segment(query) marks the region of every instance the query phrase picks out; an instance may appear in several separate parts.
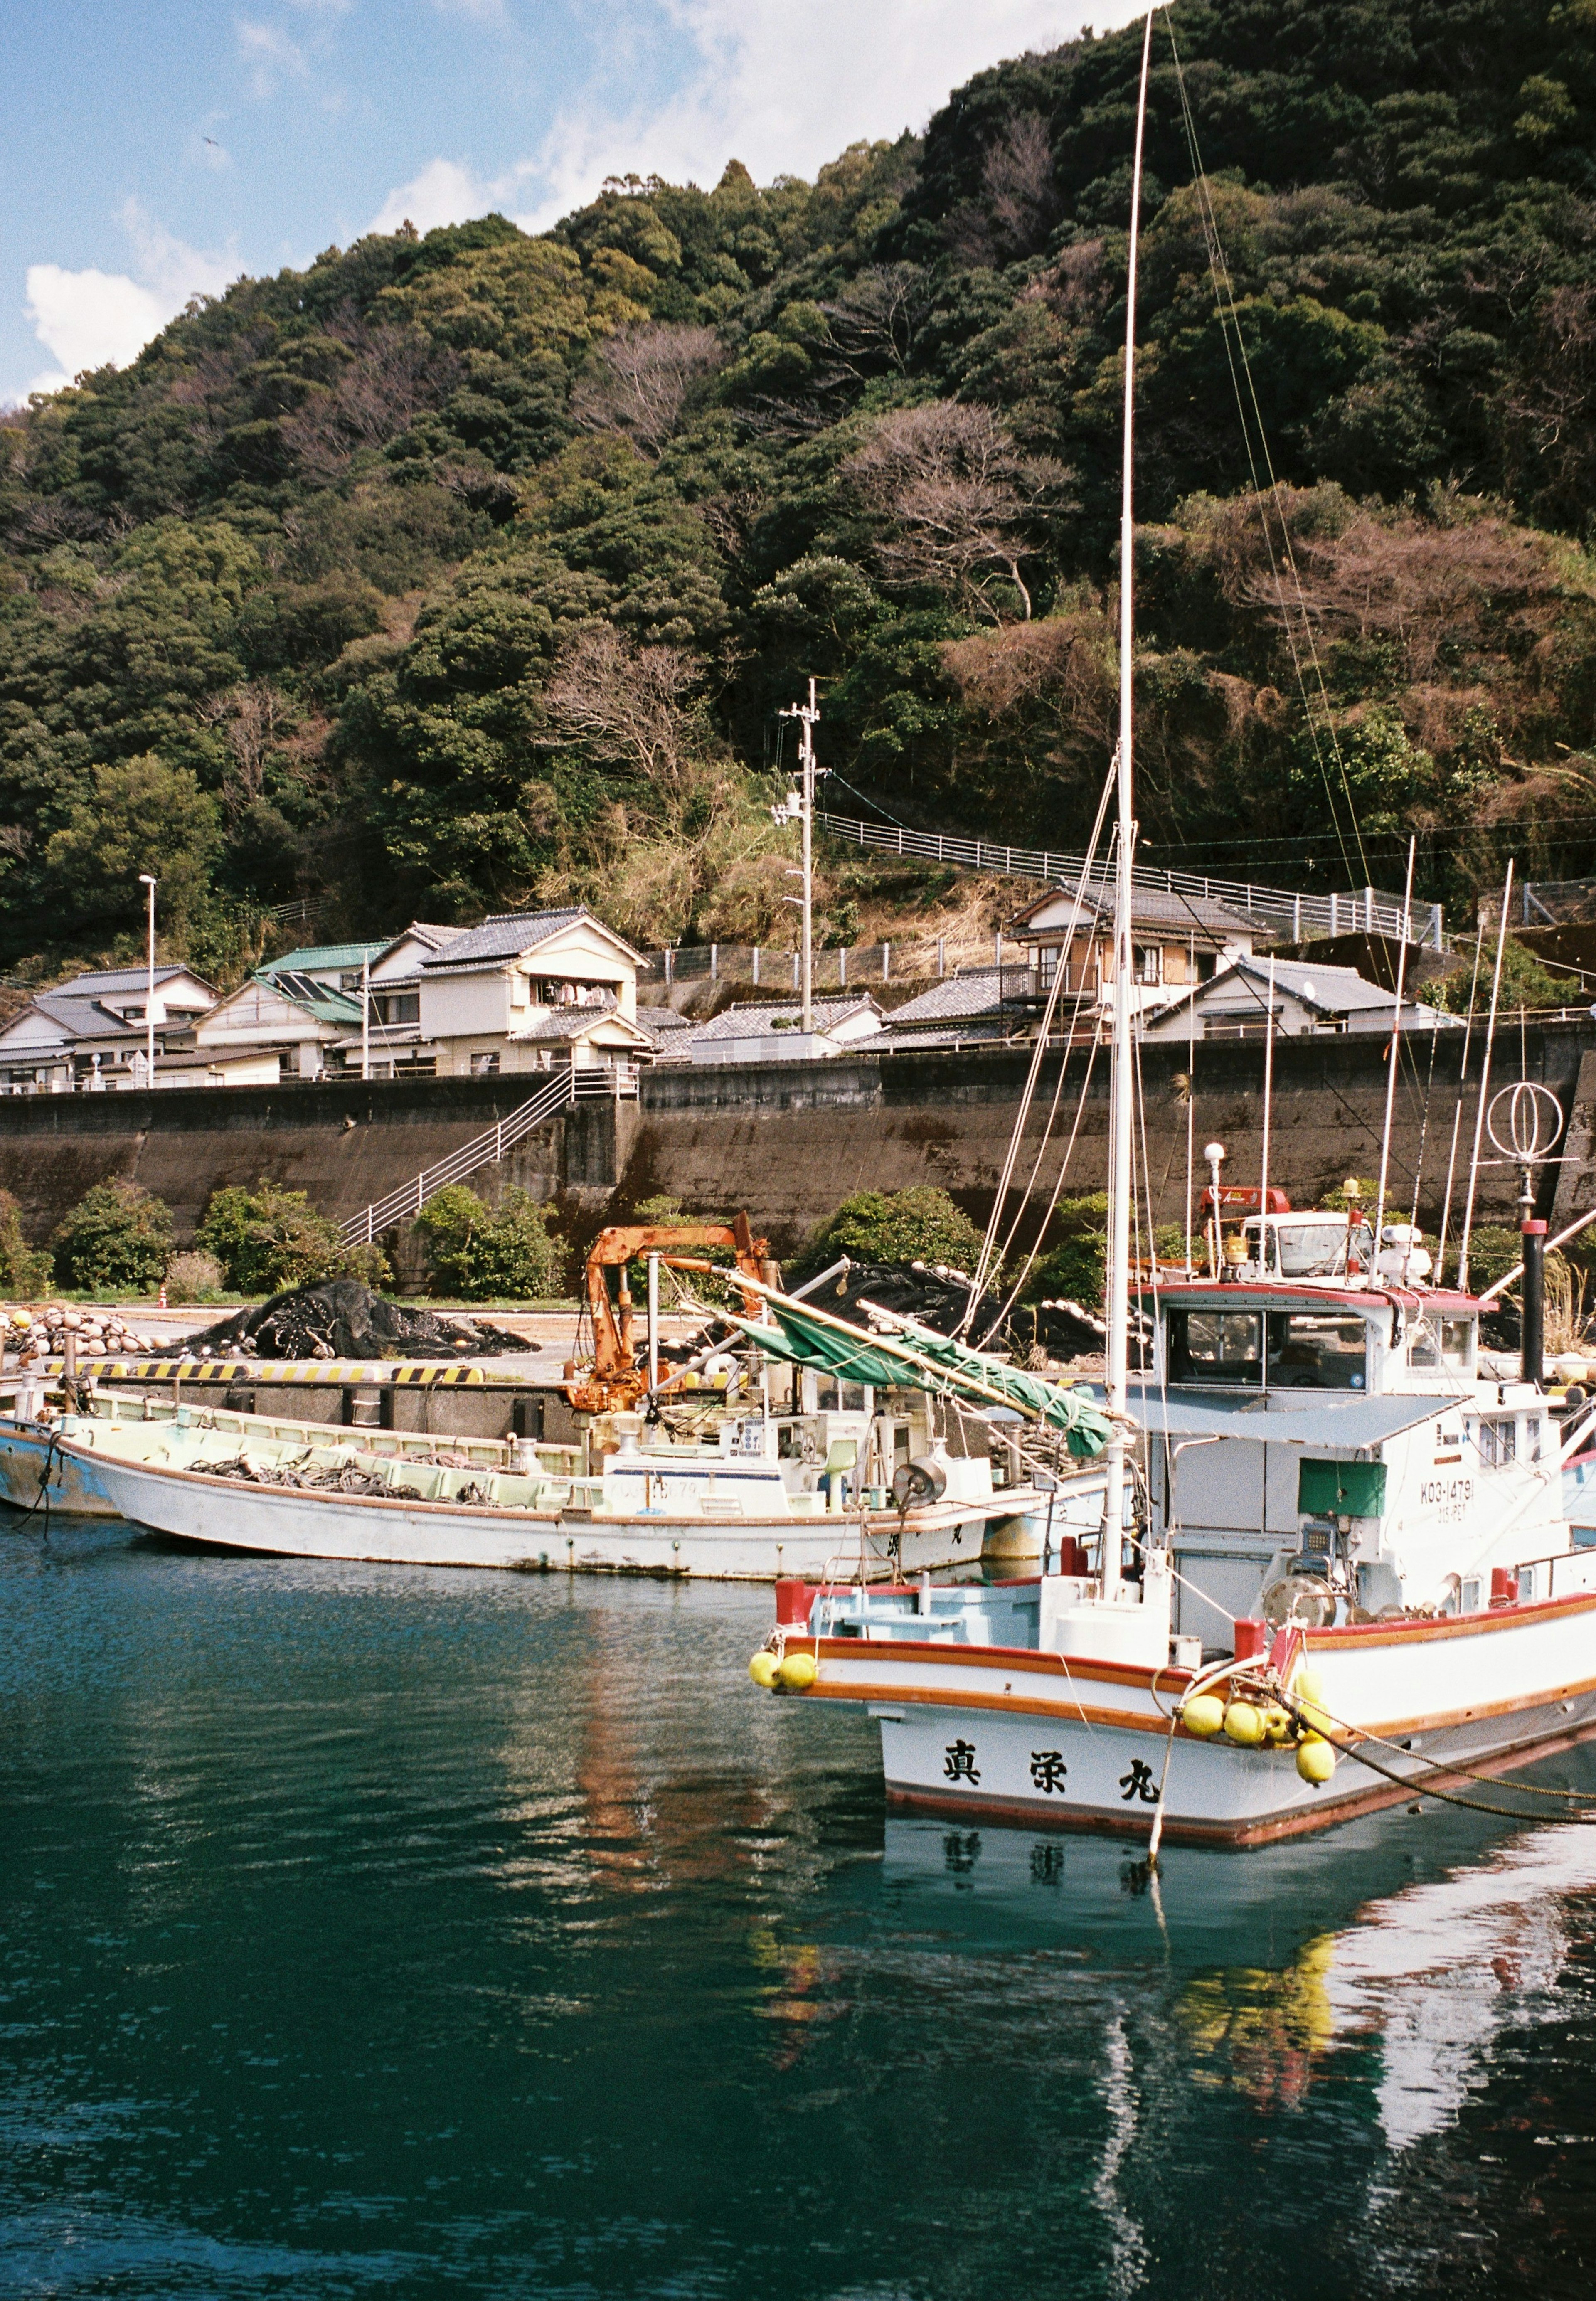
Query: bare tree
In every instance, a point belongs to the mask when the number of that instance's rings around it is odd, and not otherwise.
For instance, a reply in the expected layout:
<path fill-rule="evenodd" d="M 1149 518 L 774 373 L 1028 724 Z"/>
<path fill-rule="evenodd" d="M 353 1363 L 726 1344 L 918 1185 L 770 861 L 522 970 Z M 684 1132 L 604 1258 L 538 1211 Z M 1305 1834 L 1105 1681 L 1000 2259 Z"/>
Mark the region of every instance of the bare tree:
<path fill-rule="evenodd" d="M 1054 460 L 1024 455 L 988 407 L 954 402 L 940 402 L 887 414 L 877 422 L 871 440 L 843 464 L 844 475 L 886 524 L 875 549 L 884 581 L 902 586 L 932 583 L 955 591 L 973 611 L 999 623 L 1004 620 L 1000 603 L 1005 578 L 1029 621 L 1033 603 L 1021 567 L 1032 548 L 1026 531 L 1045 501 L 1060 509 L 1069 473 Z"/>
<path fill-rule="evenodd" d="M 368 325 L 355 318 L 332 322 L 324 331 L 347 346 L 353 356 L 333 382 L 315 391 L 282 425 L 283 437 L 306 476 L 330 482 L 339 479 L 353 456 L 363 448 L 379 446 L 407 429 L 417 414 L 441 403 L 464 370 L 458 356 L 415 329 Z"/>
<path fill-rule="evenodd" d="M 657 458 L 676 429 L 693 387 L 724 363 L 727 352 L 713 328 L 681 324 L 645 323 L 622 327 L 599 346 L 596 365 L 578 381 L 572 397 L 572 415 L 581 429 L 613 431 L 627 439 L 651 458 Z"/>
<path fill-rule="evenodd" d="M 1032 253 L 1041 247 L 1064 211 L 1054 172 L 1050 131 L 1045 120 L 1032 110 L 1011 116 L 986 150 L 982 169 L 982 197 L 961 203 L 950 213 L 944 230 L 953 252 L 970 264 L 982 264 Z"/>
<path fill-rule="evenodd" d="M 853 376 L 861 377 L 887 371 L 906 372 L 932 301 L 931 277 L 923 268 L 907 262 L 866 268 L 836 299 L 822 304 L 837 357 Z"/>
<path fill-rule="evenodd" d="M 685 650 L 664 644 L 636 645 L 606 623 L 581 626 L 565 641 L 543 699 L 549 723 L 558 738 L 581 743 L 600 759 L 668 791 L 679 789 L 689 778 L 698 715 L 688 698 L 704 669 L 700 659 Z"/>

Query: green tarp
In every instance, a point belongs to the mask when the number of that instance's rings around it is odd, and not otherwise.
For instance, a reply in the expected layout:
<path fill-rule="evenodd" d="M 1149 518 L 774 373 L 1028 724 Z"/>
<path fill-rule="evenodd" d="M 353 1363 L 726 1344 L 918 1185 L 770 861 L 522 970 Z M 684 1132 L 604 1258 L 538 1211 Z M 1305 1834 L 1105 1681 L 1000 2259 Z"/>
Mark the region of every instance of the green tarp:
<path fill-rule="evenodd" d="M 810 1316 L 802 1306 L 776 1298 L 769 1301 L 775 1326 L 738 1318 L 734 1320 L 758 1347 L 772 1356 L 875 1388 L 910 1386 L 965 1396 L 984 1404 L 1007 1403 L 1024 1415 L 1066 1433 L 1070 1454 L 1082 1460 L 1100 1453 L 1111 1434 L 1111 1422 L 1097 1402 L 1083 1393 L 1065 1389 L 986 1354 L 916 1327 L 904 1334 L 877 1338 L 828 1317 Z"/>

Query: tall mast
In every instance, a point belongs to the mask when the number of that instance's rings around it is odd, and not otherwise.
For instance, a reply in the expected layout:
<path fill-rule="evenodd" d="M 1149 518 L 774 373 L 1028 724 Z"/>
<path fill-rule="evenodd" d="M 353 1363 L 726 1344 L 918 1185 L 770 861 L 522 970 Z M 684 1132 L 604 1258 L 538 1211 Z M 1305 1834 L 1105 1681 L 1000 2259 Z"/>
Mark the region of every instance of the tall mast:
<path fill-rule="evenodd" d="M 1130 1251 L 1134 1101 L 1131 1003 L 1133 834 L 1132 717 L 1133 566 L 1133 423 L 1137 264 L 1144 134 L 1154 10 L 1147 13 L 1141 71 L 1132 178 L 1128 262 L 1120 557 L 1119 711 L 1109 1199 L 1106 1296 L 1107 1403 L 1123 1418 L 1127 1404 Z M 1124 1422 L 1118 1419 L 1105 1454 L 1106 1484 L 1100 1584 L 1107 1601 L 1119 1586 L 1125 1474 Z"/>

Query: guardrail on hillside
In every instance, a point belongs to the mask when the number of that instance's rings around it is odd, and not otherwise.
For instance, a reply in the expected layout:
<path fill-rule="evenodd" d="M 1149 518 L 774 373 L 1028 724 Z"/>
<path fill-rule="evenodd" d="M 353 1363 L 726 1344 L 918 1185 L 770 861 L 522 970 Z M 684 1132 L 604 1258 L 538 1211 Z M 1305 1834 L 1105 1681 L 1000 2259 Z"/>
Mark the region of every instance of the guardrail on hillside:
<path fill-rule="evenodd" d="M 489 1129 L 339 1226 L 339 1236 L 347 1245 L 371 1242 L 391 1225 L 420 1213 L 429 1199 L 488 1165 L 499 1162 L 514 1145 L 581 1100 L 636 1099 L 637 1066 L 624 1063 L 614 1067 L 575 1067 L 557 1071 L 536 1093 Z"/>
<path fill-rule="evenodd" d="M 1406 911 L 1401 899 L 1371 889 L 1315 896 L 1181 871 L 1137 866 L 1132 874 L 1135 885 L 1145 891 L 1215 902 L 1293 942 L 1358 933 L 1376 934 L 1444 950 L 1442 907 L 1415 905 Z M 874 849 L 999 875 L 1016 875 L 1061 886 L 1074 886 L 1087 866 L 1085 858 L 865 821 L 816 810 L 815 825 L 834 838 Z M 1087 877 L 1090 893 L 1112 900 L 1112 875 L 1099 868 Z"/>

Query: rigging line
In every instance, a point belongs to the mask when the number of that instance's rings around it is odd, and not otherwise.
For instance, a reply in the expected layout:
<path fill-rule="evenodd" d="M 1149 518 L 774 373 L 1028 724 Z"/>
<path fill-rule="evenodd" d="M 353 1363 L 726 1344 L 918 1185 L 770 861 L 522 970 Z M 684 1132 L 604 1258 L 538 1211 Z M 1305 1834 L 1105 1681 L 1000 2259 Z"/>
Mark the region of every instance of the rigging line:
<path fill-rule="evenodd" d="M 1433 1029 L 1429 1062 L 1423 1099 L 1420 1132 L 1415 1174 L 1410 1226 L 1416 1228 L 1420 1192 L 1425 1151 L 1429 1115 L 1433 1086 L 1434 1071 L 1441 1025 L 1441 1013 L 1438 1008 Z M 1435 1284 L 1440 1284 L 1440 1272 L 1437 1265 Z"/>
<path fill-rule="evenodd" d="M 1467 1069 L 1484 930 L 1481 925 L 1476 934 L 1475 949 L 1454 1117 L 1436 1263 L 1436 1284 L 1444 1284 L 1444 1259 L 1447 1232 L 1449 1227 L 1462 1113 L 1466 1092 Z"/>
<path fill-rule="evenodd" d="M 1018 1158 L 1024 1127 L 1034 1098 L 1037 1080 L 1066 969 L 1062 963 L 1055 975 L 1040 1024 L 976 1268 L 970 1302 L 957 1331 L 966 1332 L 991 1269 L 993 1250 Z M 1063 951 L 1071 949 L 1079 924 L 1090 870 L 1116 780 L 1117 748 L 1103 785 L 1087 851 L 1082 858 Z M 999 966 L 999 990 L 1001 1000 L 1002 979 Z"/>
<path fill-rule="evenodd" d="M 1012 1250 L 1056 1123 L 1067 1069 L 1068 1057 L 1086 997 L 1084 987 L 1076 995 L 1070 1020 L 1070 1036 L 1064 1045 L 1053 1095 L 1033 1165 L 1009 1229 L 994 1260 L 994 1268 L 1002 1265 Z M 1040 1251 L 1040 1236 L 1039 1233 L 1036 1251 Z"/>
<path fill-rule="evenodd" d="M 1205 239 L 1211 228 L 1210 264 L 1223 331 L 1225 322 L 1224 298 L 1229 298 L 1229 322 L 1235 331 L 1237 347 L 1258 431 L 1259 449 L 1267 472 L 1276 515 L 1280 519 L 1283 553 L 1292 579 L 1308 650 L 1324 715 L 1324 732 L 1338 769 L 1356 842 L 1366 879 L 1369 866 L 1344 761 L 1333 724 L 1328 695 L 1283 501 L 1283 489 L 1274 467 L 1246 345 L 1240 324 L 1236 297 L 1214 212 L 1174 34 L 1172 21 L 1169 29 L 1182 102 L 1183 121 L 1198 177 L 1199 215 L 1205 216 Z M 1295 646 L 1291 640 L 1287 617 L 1288 640 L 1299 684 L 1303 684 Z M 1272 547 L 1271 566 L 1275 574 L 1283 615 L 1286 615 L 1283 590 L 1280 589 Z M 1312 716 L 1304 685 L 1303 699 L 1312 741 Z M 1248 450 L 1249 470 L 1254 468 L 1249 442 Z M 1266 516 L 1264 524 L 1266 545 L 1268 541 Z M 1245 415 L 1243 412 L 1243 435 L 1246 439 Z M 1332 801 L 1333 823 L 1336 814 Z"/>
<path fill-rule="evenodd" d="M 1057 1176 L 1033 1244 L 1022 1265 L 1010 1293 L 986 1334 L 989 1340 L 1010 1312 L 1040 1254 L 1046 1234 L 1059 1199 L 1079 1134 L 1094 1064 L 1100 1042 L 1095 1037 L 1090 1045 L 1075 1117 Z"/>

